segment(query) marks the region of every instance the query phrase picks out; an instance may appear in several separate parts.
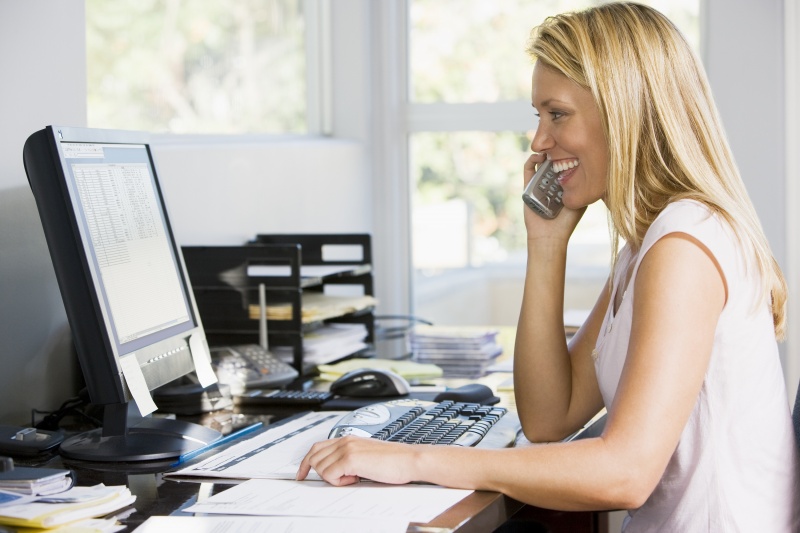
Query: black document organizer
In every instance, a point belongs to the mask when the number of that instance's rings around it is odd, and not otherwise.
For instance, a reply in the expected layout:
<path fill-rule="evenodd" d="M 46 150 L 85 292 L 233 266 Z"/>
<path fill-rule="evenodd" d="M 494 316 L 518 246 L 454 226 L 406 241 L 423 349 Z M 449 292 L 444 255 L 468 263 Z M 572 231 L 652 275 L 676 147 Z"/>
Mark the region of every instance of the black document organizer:
<path fill-rule="evenodd" d="M 250 344 L 259 343 L 259 322 L 251 317 L 250 306 L 259 304 L 259 285 L 264 284 L 268 305 L 290 304 L 292 312 L 288 320 L 268 320 L 268 340 L 270 346 L 291 346 L 293 351 L 293 366 L 302 374 L 309 373 L 303 364 L 303 334 L 327 322 L 366 324 L 368 334 L 367 343 L 374 343 L 374 308 L 370 308 L 317 322 L 304 324 L 302 314 L 302 297 L 304 292 L 323 292 L 326 285 L 360 285 L 364 295 L 374 295 L 371 261 L 371 242 L 368 234 L 259 234 L 249 243 L 239 246 L 183 246 L 182 250 L 187 269 L 208 341 L 212 346 L 221 345 Z M 332 261 L 323 259 L 323 247 L 327 245 L 356 245 L 362 248 L 362 257 L 358 260 Z M 346 271 L 319 277 L 301 277 L 301 265 L 354 266 Z M 288 276 L 252 276 L 247 273 L 250 266 L 269 266 L 288 267 Z"/>

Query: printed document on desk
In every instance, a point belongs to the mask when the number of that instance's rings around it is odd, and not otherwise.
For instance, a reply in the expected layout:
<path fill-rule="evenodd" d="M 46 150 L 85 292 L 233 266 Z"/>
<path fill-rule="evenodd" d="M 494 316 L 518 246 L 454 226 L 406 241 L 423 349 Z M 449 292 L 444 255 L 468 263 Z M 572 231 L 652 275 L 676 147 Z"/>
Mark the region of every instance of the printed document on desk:
<path fill-rule="evenodd" d="M 312 445 L 320 440 L 326 440 L 331 429 L 347 411 L 326 411 L 324 412 L 311 412 L 268 427 L 265 431 L 232 446 L 196 464 L 174 472 L 165 473 L 164 477 L 186 477 L 236 479 L 285 479 L 294 480 L 301 461 Z M 321 479 L 312 469 L 308 479 Z"/>
<path fill-rule="evenodd" d="M 327 533 L 351 533 L 355 531 L 368 531 L 372 533 L 406 533 L 409 524 L 404 521 L 380 519 L 337 519 L 313 517 L 285 517 L 227 516 L 152 516 L 136 529 L 136 533 L 173 533 L 177 531 L 196 531 L 206 533 L 259 533 L 265 531 L 272 533 L 317 533 L 323 531 Z"/>
<path fill-rule="evenodd" d="M 302 481 L 253 479 L 214 495 L 185 509 L 185 512 L 269 516 L 295 516 L 345 518 L 372 518 L 424 523 L 429 522 L 473 492 L 472 490 L 446 488 L 433 485 L 389 485 L 364 481 L 351 485 L 340 487 L 333 486 L 321 481 Z"/>

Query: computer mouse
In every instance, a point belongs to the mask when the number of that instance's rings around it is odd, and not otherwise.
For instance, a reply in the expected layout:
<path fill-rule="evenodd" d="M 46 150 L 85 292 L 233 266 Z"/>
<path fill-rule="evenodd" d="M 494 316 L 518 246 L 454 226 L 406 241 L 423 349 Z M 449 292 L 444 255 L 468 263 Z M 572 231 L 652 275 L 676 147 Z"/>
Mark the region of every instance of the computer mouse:
<path fill-rule="evenodd" d="M 330 385 L 330 392 L 340 396 L 361 397 L 380 397 L 401 396 L 409 393 L 410 386 L 406 379 L 396 373 L 389 370 L 370 368 L 362 368 L 345 373 Z"/>

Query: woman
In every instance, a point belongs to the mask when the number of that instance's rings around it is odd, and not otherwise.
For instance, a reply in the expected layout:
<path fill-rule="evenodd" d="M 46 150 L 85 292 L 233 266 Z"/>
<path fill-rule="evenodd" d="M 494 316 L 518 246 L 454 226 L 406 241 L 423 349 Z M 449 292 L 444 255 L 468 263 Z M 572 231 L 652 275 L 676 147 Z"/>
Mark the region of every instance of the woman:
<path fill-rule="evenodd" d="M 629 509 L 624 531 L 796 531 L 800 522 L 797 452 L 777 347 L 785 325 L 786 287 L 731 155 L 702 67 L 677 29 L 657 10 L 631 3 L 614 3 L 550 18 L 534 31 L 528 50 L 535 62 L 532 79 L 532 103 L 540 118 L 524 173 L 526 184 L 544 158 L 552 159 L 560 171 L 564 208 L 554 220 L 545 220 L 526 208 L 528 264 L 514 360 L 516 402 L 525 435 L 532 441 L 556 442 L 571 434 L 605 406 L 609 414 L 601 437 L 541 446 L 498 450 L 394 444 L 350 437 L 316 444 L 301 463 L 297 478 L 304 479 L 312 467 L 332 485 L 350 484 L 362 477 L 389 483 L 423 481 L 454 487 L 493 490 L 541 507 L 569 510 Z M 609 208 L 614 243 L 626 243 L 613 260 L 611 277 L 585 323 L 567 346 L 563 333 L 563 300 L 567 243 L 586 206 L 600 199 Z"/>

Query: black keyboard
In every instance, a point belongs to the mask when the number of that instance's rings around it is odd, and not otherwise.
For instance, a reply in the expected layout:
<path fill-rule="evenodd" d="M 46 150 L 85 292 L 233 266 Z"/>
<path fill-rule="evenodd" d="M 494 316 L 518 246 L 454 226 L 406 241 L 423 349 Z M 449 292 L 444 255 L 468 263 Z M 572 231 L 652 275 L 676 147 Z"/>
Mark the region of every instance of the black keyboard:
<path fill-rule="evenodd" d="M 362 407 L 344 416 L 334 427 L 328 437 L 333 438 L 353 435 L 394 442 L 422 444 L 436 444 L 466 446 L 475 446 L 499 423 L 507 413 L 506 408 L 470 403 L 465 403 L 450 401 L 434 402 L 404 399 L 378 403 Z M 502 446 L 511 445 L 517 431 L 513 430 L 507 442 L 503 442 Z"/>

